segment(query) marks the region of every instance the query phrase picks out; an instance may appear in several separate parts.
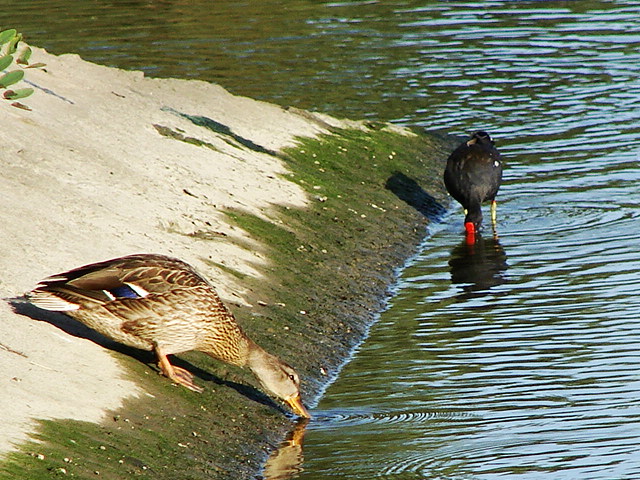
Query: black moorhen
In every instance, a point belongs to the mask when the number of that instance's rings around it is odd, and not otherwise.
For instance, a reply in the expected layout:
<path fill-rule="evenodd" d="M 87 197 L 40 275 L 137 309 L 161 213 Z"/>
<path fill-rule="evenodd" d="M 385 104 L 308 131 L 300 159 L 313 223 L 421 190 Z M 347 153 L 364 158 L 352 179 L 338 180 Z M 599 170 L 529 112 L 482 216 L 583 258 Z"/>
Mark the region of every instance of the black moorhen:
<path fill-rule="evenodd" d="M 465 210 L 465 229 L 468 235 L 474 235 L 480 227 L 482 222 L 481 203 L 490 199 L 492 223 L 495 227 L 496 220 L 496 203 L 495 198 L 501 183 L 503 167 L 501 156 L 488 133 L 479 130 L 467 141 L 461 144 L 448 158 L 444 174 L 444 183 L 450 195 L 460 203 Z"/>

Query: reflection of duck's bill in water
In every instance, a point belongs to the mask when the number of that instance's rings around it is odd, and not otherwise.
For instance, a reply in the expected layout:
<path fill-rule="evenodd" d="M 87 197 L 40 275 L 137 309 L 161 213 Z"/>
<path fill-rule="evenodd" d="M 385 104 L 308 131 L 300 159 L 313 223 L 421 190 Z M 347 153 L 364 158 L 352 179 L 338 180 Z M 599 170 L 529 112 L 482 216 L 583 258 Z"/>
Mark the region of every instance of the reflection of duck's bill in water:
<path fill-rule="evenodd" d="M 303 470 L 302 465 L 304 460 L 303 451 L 303 443 L 306 426 L 310 421 L 306 418 L 301 418 L 297 420 L 293 429 L 279 447 L 271 453 L 264 467 L 263 476 L 264 480 L 284 480 L 296 478 Z"/>

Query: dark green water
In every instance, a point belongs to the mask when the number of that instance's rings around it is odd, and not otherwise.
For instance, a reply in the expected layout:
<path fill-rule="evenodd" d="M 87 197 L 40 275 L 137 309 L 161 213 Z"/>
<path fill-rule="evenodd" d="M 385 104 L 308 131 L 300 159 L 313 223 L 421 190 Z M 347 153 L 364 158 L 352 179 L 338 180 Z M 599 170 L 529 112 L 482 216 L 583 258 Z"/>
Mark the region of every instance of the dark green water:
<path fill-rule="evenodd" d="M 381 119 L 461 134 L 483 128 L 493 135 L 508 164 L 499 198 L 498 240 L 488 232 L 473 248 L 462 243 L 462 214 L 457 209 L 432 228 L 430 240 L 402 273 L 393 298 L 366 340 L 313 411 L 315 418 L 307 428 L 303 453 L 294 449 L 292 467 L 279 478 L 516 479 L 640 479 L 640 246 L 637 236 L 640 223 L 640 1 L 335 2 L 117 1 L 54 1 L 5 3 L 6 24 L 24 31 L 29 41 L 58 53 L 73 51 L 92 61 L 145 71 L 151 75 L 200 78 L 218 83 L 234 92 L 270 101 L 357 118 Z"/>

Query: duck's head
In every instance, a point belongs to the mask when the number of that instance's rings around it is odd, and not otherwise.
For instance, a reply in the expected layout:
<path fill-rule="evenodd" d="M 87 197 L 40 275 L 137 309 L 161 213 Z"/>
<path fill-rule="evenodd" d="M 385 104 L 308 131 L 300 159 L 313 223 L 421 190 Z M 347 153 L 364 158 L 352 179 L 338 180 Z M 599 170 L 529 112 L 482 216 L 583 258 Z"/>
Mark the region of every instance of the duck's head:
<path fill-rule="evenodd" d="M 294 369 L 273 355 L 270 354 L 259 347 L 253 349 L 249 356 L 248 365 L 258 379 L 265 390 L 286 403 L 292 410 L 296 414 L 305 418 L 311 418 L 311 416 L 303 404 L 301 399 L 300 390 L 300 380 L 298 375 Z"/>

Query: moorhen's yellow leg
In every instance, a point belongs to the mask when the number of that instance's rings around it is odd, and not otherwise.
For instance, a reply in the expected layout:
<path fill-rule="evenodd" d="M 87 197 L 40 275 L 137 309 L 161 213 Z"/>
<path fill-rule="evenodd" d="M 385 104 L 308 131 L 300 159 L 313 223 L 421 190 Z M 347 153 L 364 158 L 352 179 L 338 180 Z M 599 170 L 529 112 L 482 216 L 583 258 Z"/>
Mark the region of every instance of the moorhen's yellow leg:
<path fill-rule="evenodd" d="M 492 200 L 491 205 L 491 218 L 494 228 L 497 222 L 497 202 L 494 200 Z"/>
<path fill-rule="evenodd" d="M 158 359 L 158 365 L 164 375 L 166 376 L 176 383 L 180 384 L 193 391 L 201 393 L 204 389 L 193 382 L 193 375 L 186 370 L 176 366 L 173 366 L 169 361 L 166 354 L 163 353 L 161 348 L 156 345 L 155 349 Z"/>

